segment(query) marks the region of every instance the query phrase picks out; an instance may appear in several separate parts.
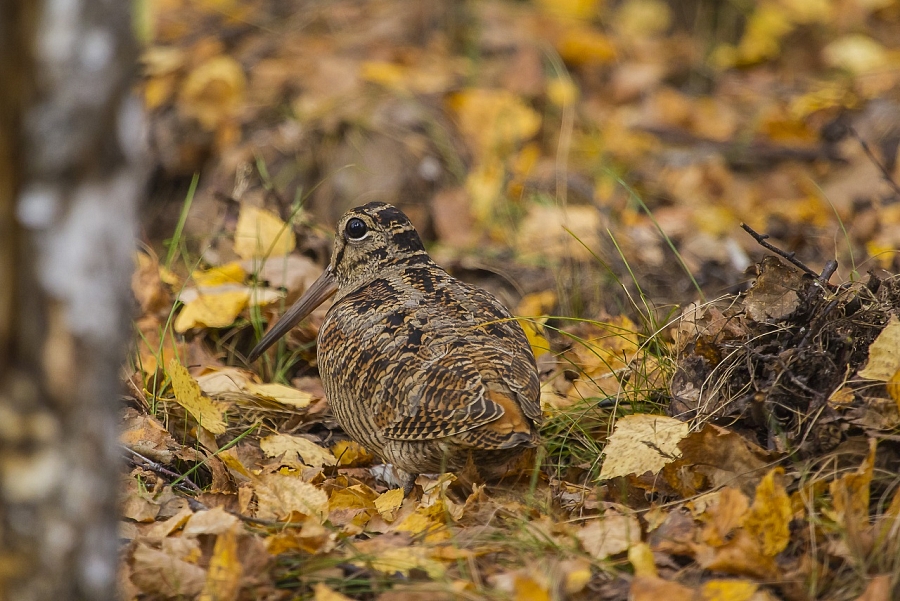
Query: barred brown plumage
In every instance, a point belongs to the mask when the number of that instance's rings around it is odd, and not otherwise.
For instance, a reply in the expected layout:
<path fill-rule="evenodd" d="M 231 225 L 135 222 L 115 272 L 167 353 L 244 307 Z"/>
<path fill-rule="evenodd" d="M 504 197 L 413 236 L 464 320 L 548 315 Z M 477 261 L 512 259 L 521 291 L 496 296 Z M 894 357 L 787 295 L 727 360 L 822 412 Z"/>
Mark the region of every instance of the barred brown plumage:
<path fill-rule="evenodd" d="M 408 494 L 417 474 L 475 466 L 487 478 L 500 476 L 522 451 L 539 444 L 540 408 L 540 384 L 533 354 L 523 329 L 498 300 L 485 291 L 455 279 L 431 260 L 410 220 L 391 204 L 371 203 L 348 211 L 339 221 L 330 266 L 262 339 L 248 356 L 253 360 L 332 294 L 336 297 L 319 332 L 317 352 L 319 369 L 326 395 L 336 419 L 349 436 L 394 466 Z"/>

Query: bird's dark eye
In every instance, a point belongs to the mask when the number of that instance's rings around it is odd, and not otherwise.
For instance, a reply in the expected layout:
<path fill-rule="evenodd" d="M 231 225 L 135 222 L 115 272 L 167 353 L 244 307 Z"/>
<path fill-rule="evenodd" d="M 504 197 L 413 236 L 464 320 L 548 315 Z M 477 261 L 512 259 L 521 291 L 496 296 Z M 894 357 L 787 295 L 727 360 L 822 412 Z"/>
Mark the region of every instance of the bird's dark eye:
<path fill-rule="evenodd" d="M 347 223 L 345 227 L 345 231 L 348 237 L 348 238 L 356 240 L 362 239 L 368 232 L 368 228 L 365 222 L 358 218 L 352 218 Z"/>

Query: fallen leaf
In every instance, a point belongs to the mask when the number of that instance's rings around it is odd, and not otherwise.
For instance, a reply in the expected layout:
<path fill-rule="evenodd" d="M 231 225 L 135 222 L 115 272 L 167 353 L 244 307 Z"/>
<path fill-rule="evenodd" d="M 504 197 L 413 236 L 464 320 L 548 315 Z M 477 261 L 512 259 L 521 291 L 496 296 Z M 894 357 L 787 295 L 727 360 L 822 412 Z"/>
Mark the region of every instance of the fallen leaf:
<path fill-rule="evenodd" d="M 659 601 L 663 598 L 667 601 L 696 601 L 697 597 L 694 590 L 683 585 L 653 576 L 646 576 L 636 575 L 632 581 L 629 591 L 629 601 Z"/>
<path fill-rule="evenodd" d="M 218 266 L 205 271 L 198 270 L 193 272 L 191 277 L 195 284 L 199 287 L 207 288 L 220 286 L 228 284 L 242 284 L 247 275 L 241 264 L 236 262 L 232 262 L 224 265 Z"/>
<path fill-rule="evenodd" d="M 343 440 L 334 444 L 331 449 L 332 454 L 336 457 L 338 465 L 345 467 L 357 467 L 371 464 L 374 458 L 368 451 L 357 442 L 349 440 Z"/>
<path fill-rule="evenodd" d="M 785 472 L 779 467 L 769 471 L 757 487 L 755 499 L 744 521 L 743 525 L 751 535 L 756 536 L 760 541 L 762 552 L 766 555 L 773 557 L 785 549 L 790 541 L 790 523 L 793 517 L 790 499 L 784 487 L 776 480 L 776 476 L 781 476 Z"/>
<path fill-rule="evenodd" d="M 257 384 L 249 381 L 244 386 L 245 390 L 251 394 L 288 406 L 299 409 L 305 408 L 309 406 L 313 398 L 312 394 L 291 387 L 276 383 L 262 384 Z"/>
<path fill-rule="evenodd" d="M 313 587 L 314 601 L 352 601 L 350 598 L 340 593 L 335 591 L 323 583 L 318 583 Z"/>
<path fill-rule="evenodd" d="M 132 569 L 131 580 L 146 594 L 157 594 L 173 597 L 179 596 L 194 597 L 202 591 L 206 580 L 206 571 L 194 564 L 171 556 L 163 551 L 154 549 L 143 543 L 139 543 L 132 554 Z"/>
<path fill-rule="evenodd" d="M 210 560 L 204 587 L 198 599 L 200 601 L 234 601 L 238 597 L 243 569 L 238 553 L 237 533 L 239 526 L 233 525 L 232 527 L 218 534 Z"/>
<path fill-rule="evenodd" d="M 246 84 L 246 80 L 240 64 L 229 56 L 216 56 L 202 63 L 189 73 L 185 79 L 179 96 L 178 107 L 185 116 L 196 118 L 205 129 L 212 131 L 225 121 L 233 117 L 243 101 Z"/>
<path fill-rule="evenodd" d="M 859 376 L 866 379 L 887 382 L 895 375 L 900 367 L 900 320 L 896 315 L 892 315 L 887 324 L 869 347 L 869 357 L 865 368 L 859 371 Z"/>
<path fill-rule="evenodd" d="M 195 298 L 186 303 L 179 313 L 174 323 L 175 332 L 182 333 L 196 327 L 223 328 L 233 324 L 242 311 L 248 304 L 250 296 L 249 289 L 231 290 L 223 290 L 211 289 L 211 291 L 201 293 Z"/>
<path fill-rule="evenodd" d="M 257 517 L 264 519 L 290 520 L 293 513 L 297 513 L 324 521 L 327 513 L 328 497 L 324 491 L 298 477 L 279 474 L 267 474 L 259 478 L 254 484 L 258 500 L 258 508 Z"/>
<path fill-rule="evenodd" d="M 221 434 L 225 432 L 227 427 L 220 410 L 210 399 L 202 396 L 200 387 L 187 370 L 174 358 L 168 365 L 168 372 L 171 378 L 176 401 L 180 405 L 204 428 L 214 434 Z"/>
<path fill-rule="evenodd" d="M 195 512 L 186 523 L 182 532 L 182 536 L 187 537 L 194 537 L 202 535 L 217 535 L 234 529 L 238 526 L 240 522 L 239 518 L 227 512 L 222 507 L 215 507 L 209 510 Z"/>
<path fill-rule="evenodd" d="M 389 523 L 393 522 L 395 519 L 404 499 L 403 489 L 398 488 L 387 491 L 374 500 L 374 505 L 376 509 L 385 521 Z"/>
<path fill-rule="evenodd" d="M 599 479 L 607 479 L 634 474 L 640 475 L 646 472 L 656 474 L 667 464 L 678 458 L 682 454 L 677 444 L 689 433 L 689 424 L 672 418 L 655 415 L 642 415 L 638 414 L 623 417 L 617 420 L 615 428 L 604 450 L 604 458 L 601 468 Z"/>
<path fill-rule="evenodd" d="M 299 459 L 306 465 L 313 467 L 330 466 L 336 464 L 336 458 L 326 449 L 303 437 L 280 434 L 274 434 L 260 440 L 260 449 L 269 457 L 279 457 L 285 454 L 285 459 L 289 461 Z"/>
<path fill-rule="evenodd" d="M 611 556 L 624 552 L 633 544 L 640 542 L 641 538 L 641 529 L 637 518 L 608 510 L 603 516 L 592 520 L 576 532 L 576 536 L 581 542 L 585 550 L 599 560 L 603 560 Z"/>
<path fill-rule="evenodd" d="M 243 259 L 275 257 L 286 255 L 293 251 L 296 246 L 296 239 L 292 228 L 272 212 L 247 204 L 242 204 L 234 236 L 234 251 Z"/>
<path fill-rule="evenodd" d="M 754 598 L 759 588 L 758 584 L 752 582 L 739 580 L 726 580 L 711 580 L 705 583 L 701 586 L 700 591 L 703 601 L 752 601 Z"/>

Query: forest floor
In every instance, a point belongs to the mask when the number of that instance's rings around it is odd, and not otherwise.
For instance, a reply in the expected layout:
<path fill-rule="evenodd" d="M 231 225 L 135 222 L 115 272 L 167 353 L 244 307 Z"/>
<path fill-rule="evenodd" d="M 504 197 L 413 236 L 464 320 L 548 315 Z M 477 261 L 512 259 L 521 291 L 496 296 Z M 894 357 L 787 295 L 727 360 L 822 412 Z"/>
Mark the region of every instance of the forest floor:
<path fill-rule="evenodd" d="M 137 26 L 145 45 L 139 89 L 149 111 L 153 175 L 132 285 L 138 307 L 122 412 L 124 454 L 121 589 L 125 599 L 430 599 L 836 600 L 887 601 L 900 597 L 900 282 L 900 45 L 900 3 L 887 0 L 759 1 L 572 0 L 411 2 L 400 0 L 141 0 Z M 335 221 L 346 209 L 375 200 L 391 202 L 410 215 L 434 259 L 456 277 L 489 289 L 522 320 L 541 370 L 542 446 L 529 468 L 499 484 L 474 484 L 452 474 L 421 476 L 408 499 L 377 477 L 379 461 L 346 436 L 332 418 L 315 365 L 315 337 L 327 307 L 319 309 L 261 361 L 249 365 L 245 357 L 269 325 L 316 279 L 329 259 Z"/>

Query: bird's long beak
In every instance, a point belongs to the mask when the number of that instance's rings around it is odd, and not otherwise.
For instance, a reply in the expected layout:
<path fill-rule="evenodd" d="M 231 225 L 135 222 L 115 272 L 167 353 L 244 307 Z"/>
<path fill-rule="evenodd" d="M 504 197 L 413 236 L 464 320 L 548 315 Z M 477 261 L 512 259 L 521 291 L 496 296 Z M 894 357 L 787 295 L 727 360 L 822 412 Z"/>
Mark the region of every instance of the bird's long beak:
<path fill-rule="evenodd" d="M 314 310 L 337 291 L 338 285 L 330 269 L 326 269 L 321 275 L 263 337 L 257 345 L 253 348 L 248 357 L 248 361 L 254 361 L 269 347 L 305 318 Z"/>

